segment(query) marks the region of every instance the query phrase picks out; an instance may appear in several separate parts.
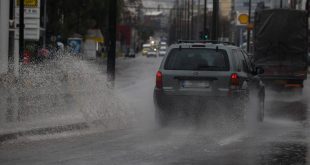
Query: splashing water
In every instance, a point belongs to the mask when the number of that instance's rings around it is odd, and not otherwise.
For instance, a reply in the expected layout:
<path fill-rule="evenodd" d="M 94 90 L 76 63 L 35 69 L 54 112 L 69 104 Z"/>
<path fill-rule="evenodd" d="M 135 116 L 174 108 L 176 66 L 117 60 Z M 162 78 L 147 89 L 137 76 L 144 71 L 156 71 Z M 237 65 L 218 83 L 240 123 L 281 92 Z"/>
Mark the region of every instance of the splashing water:
<path fill-rule="evenodd" d="M 1 121 L 1 123 L 7 124 L 28 122 L 37 122 L 39 126 L 41 123 L 47 121 L 52 124 L 51 119 L 54 123 L 62 123 L 62 120 L 72 120 L 79 119 L 76 122 L 86 122 L 92 126 L 102 126 L 108 130 L 118 128 L 122 128 L 129 125 L 130 121 L 130 115 L 126 108 L 128 107 L 122 100 L 121 96 L 114 90 L 108 87 L 107 78 L 102 66 L 100 66 L 93 61 L 85 61 L 79 56 L 75 56 L 66 51 L 54 53 L 54 58 L 45 60 L 40 62 L 22 66 L 20 72 L 20 77 L 16 82 L 8 81 L 2 85 L 7 92 L 7 100 L 14 100 L 6 104 L 2 108 L 8 111 L 15 111 L 11 114 L 15 114 L 18 116 L 13 116 L 11 120 Z M 72 116 L 79 116 L 75 118 Z M 75 121 L 70 121 L 74 123 Z"/>

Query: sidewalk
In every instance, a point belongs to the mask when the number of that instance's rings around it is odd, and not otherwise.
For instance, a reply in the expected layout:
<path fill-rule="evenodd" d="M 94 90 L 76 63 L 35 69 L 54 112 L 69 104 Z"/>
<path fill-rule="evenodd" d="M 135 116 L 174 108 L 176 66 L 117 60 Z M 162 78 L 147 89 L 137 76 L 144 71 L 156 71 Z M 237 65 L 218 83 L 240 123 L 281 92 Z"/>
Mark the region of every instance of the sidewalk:
<path fill-rule="evenodd" d="M 86 123 L 83 115 L 79 112 L 71 108 L 72 104 L 70 103 L 73 99 L 68 87 L 69 86 L 68 81 L 64 81 L 65 72 L 61 74 L 57 67 L 51 67 L 51 65 L 38 66 L 34 65 L 25 66 L 21 71 L 19 80 L 15 80 L 12 78 L 7 76 L 4 80 L 1 81 L 0 90 L 1 95 L 0 102 L 0 142 L 13 138 L 31 133 L 36 134 L 41 134 L 45 132 L 44 130 L 51 130 L 56 128 L 60 131 L 70 127 L 72 129 L 78 126 L 86 128 Z"/>

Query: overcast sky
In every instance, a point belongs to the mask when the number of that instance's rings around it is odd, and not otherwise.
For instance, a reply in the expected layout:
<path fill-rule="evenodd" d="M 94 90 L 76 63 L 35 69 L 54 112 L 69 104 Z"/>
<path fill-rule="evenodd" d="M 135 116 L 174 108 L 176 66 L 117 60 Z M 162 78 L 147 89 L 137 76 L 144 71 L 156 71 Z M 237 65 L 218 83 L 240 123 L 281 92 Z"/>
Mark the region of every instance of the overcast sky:
<path fill-rule="evenodd" d="M 173 7 L 175 0 L 142 0 L 144 7 L 157 8 L 159 3 L 162 7 L 166 7 L 169 8 Z M 208 8 L 212 7 L 212 0 L 208 0 L 207 3 L 208 1 Z M 200 4 L 203 5 L 204 1 L 205 0 L 200 0 Z M 194 0 L 194 3 L 197 4 L 199 0 Z M 180 4 L 182 1 L 183 0 L 179 0 Z"/>
<path fill-rule="evenodd" d="M 144 6 L 147 7 L 157 7 L 159 3 L 162 7 L 172 7 L 174 3 L 175 0 L 142 0 Z"/>

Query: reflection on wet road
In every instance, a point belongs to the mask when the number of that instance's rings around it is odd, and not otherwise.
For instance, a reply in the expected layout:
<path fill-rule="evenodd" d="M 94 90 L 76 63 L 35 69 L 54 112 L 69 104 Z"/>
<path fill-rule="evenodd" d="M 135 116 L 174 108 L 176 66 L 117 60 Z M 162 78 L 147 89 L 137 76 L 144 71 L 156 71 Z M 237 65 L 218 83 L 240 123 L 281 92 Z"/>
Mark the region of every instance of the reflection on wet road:
<path fill-rule="evenodd" d="M 287 96 L 283 93 L 279 94 L 267 91 L 266 108 L 267 117 L 264 123 L 260 124 L 254 123 L 249 123 L 243 128 L 236 128 L 231 124 L 209 125 L 202 127 L 182 124 L 160 129 L 154 127 L 152 101 L 152 91 L 154 84 L 154 74 L 161 59 L 138 57 L 137 58 L 120 61 L 118 66 L 127 66 L 119 70 L 116 86 L 130 106 L 127 108 L 135 114 L 135 122 L 131 128 L 107 132 L 102 132 L 97 129 L 74 133 L 65 133 L 48 137 L 34 136 L 24 137 L 17 141 L 0 144 L 0 164 L 11 165 L 21 164 L 25 165 L 42 164 L 56 164 L 69 165 L 84 164 L 147 165 L 204 165 L 208 164 L 233 165 L 305 165 L 310 164 L 310 131 L 309 122 L 310 110 L 309 106 L 310 82 L 306 81 L 303 96 Z"/>
<path fill-rule="evenodd" d="M 291 165 L 304 165 L 308 162 L 306 160 L 308 151 L 307 144 L 305 143 L 301 143 L 288 142 L 284 143 L 271 143 L 267 151 L 261 155 L 261 160 L 260 164 L 265 165 L 272 164 Z"/>

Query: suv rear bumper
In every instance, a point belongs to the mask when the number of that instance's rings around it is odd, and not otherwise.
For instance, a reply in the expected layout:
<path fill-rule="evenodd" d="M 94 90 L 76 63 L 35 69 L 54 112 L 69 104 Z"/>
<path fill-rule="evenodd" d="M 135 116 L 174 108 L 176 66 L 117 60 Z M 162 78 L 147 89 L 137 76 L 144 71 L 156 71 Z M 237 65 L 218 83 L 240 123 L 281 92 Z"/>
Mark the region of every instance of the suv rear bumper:
<path fill-rule="evenodd" d="M 181 95 L 172 95 L 164 93 L 162 90 L 156 89 L 154 91 L 154 102 L 156 107 L 157 105 L 157 108 L 164 109 L 174 110 L 183 109 L 193 109 L 208 108 L 212 108 L 215 106 L 221 106 L 226 108 L 224 109 L 232 109 L 232 105 L 233 106 L 240 103 L 246 95 L 246 92 L 242 90 L 236 91 L 229 93 L 228 92 L 226 96 L 203 96 Z"/>

